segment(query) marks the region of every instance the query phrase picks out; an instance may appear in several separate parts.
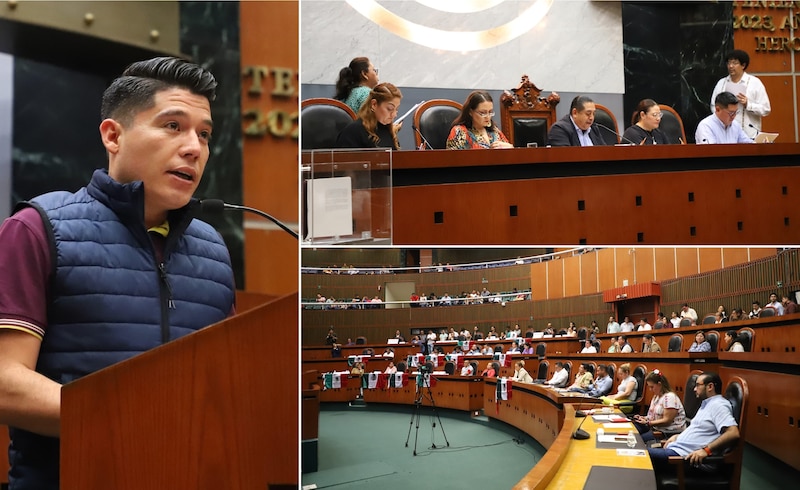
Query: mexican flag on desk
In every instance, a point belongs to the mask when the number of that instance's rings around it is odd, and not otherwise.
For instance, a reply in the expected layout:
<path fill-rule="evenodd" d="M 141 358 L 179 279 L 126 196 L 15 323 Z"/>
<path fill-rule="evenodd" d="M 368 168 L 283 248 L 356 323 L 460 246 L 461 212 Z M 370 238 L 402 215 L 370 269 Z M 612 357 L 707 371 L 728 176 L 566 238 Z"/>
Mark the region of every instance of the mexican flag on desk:
<path fill-rule="evenodd" d="M 429 387 L 431 388 L 436 386 L 437 378 L 430 374 L 417 373 L 417 387 Z"/>
<path fill-rule="evenodd" d="M 511 399 L 512 395 L 512 380 L 507 378 L 500 378 L 497 380 L 496 391 L 496 401 L 507 400 Z"/>
<path fill-rule="evenodd" d="M 440 357 L 445 357 L 438 354 L 432 354 L 430 355 L 425 356 L 425 361 L 427 362 L 431 362 L 435 368 L 439 366 L 444 364 L 442 360 L 440 365 Z"/>
<path fill-rule="evenodd" d="M 366 388 L 371 389 L 376 389 L 379 384 L 379 380 L 382 373 L 379 371 L 374 371 L 365 376 L 366 380 Z"/>
<path fill-rule="evenodd" d="M 467 352 L 473 348 L 475 342 L 471 340 L 468 341 L 458 341 L 457 345 L 461 348 L 463 352 Z"/>
<path fill-rule="evenodd" d="M 354 355 L 350 355 L 352 356 L 348 356 L 347 362 L 350 367 L 355 366 L 353 365 L 357 362 L 361 362 L 365 364 L 367 363 L 370 356 Z"/>
<path fill-rule="evenodd" d="M 512 364 L 512 354 L 508 354 L 496 353 L 493 355 L 493 359 L 499 361 L 502 366 L 505 367 L 510 367 Z"/>
<path fill-rule="evenodd" d="M 323 389 L 336 389 L 341 388 L 346 386 L 347 382 L 347 377 L 348 373 L 345 371 L 341 372 L 332 372 L 324 373 L 323 378 L 324 383 L 323 385 Z"/>
<path fill-rule="evenodd" d="M 421 354 L 412 354 L 407 357 L 407 365 L 413 367 L 417 367 L 422 363 L 424 362 L 425 356 Z"/>
<path fill-rule="evenodd" d="M 391 374 L 385 374 L 386 386 L 383 388 L 400 388 L 406 386 L 408 383 L 408 374 L 404 372 L 398 372 Z"/>
<path fill-rule="evenodd" d="M 448 354 L 445 356 L 445 360 L 454 362 L 455 366 L 459 368 L 463 367 L 464 361 L 464 356 L 461 354 Z"/>

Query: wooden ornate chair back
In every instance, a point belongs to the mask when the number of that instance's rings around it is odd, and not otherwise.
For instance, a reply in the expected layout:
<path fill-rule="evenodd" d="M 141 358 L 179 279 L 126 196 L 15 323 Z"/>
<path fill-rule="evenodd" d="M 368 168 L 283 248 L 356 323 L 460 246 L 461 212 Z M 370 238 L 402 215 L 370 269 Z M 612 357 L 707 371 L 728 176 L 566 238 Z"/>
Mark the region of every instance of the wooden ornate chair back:
<path fill-rule="evenodd" d="M 541 90 L 532 83 L 527 75 L 523 75 L 520 84 L 514 89 L 504 91 L 500 99 L 501 121 L 501 129 L 510 142 L 516 147 L 524 148 L 530 142 L 542 147 L 546 144 L 548 129 L 556 122 L 556 106 L 560 100 L 560 96 L 554 92 L 545 98 L 541 96 Z"/>

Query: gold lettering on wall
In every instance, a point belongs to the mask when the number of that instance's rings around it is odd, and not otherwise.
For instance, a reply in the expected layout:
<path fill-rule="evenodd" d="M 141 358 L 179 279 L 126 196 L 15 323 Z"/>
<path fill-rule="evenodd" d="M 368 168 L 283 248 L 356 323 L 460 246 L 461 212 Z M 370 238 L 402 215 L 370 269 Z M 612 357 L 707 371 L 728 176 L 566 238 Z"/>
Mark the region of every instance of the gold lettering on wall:
<path fill-rule="evenodd" d="M 245 66 L 242 72 L 243 79 L 251 78 L 252 82 L 246 93 L 253 98 L 260 98 L 265 91 L 265 86 L 271 97 L 282 100 L 293 97 L 297 98 L 296 81 L 298 77 L 295 69 L 279 67 L 269 67 L 264 65 Z M 244 111 L 242 116 L 245 123 L 244 134 L 251 137 L 263 137 L 268 134 L 274 137 L 281 138 L 290 137 L 294 139 L 299 139 L 298 111 L 288 111 L 277 109 L 264 111 L 260 107 Z"/>
<path fill-rule="evenodd" d="M 793 34 L 800 24 L 800 13 L 795 13 L 796 10 L 800 10 L 800 1 L 780 1 L 755 0 L 734 2 L 733 25 L 734 30 L 745 30 L 755 32 L 755 52 L 767 53 L 800 52 L 800 39 Z"/>

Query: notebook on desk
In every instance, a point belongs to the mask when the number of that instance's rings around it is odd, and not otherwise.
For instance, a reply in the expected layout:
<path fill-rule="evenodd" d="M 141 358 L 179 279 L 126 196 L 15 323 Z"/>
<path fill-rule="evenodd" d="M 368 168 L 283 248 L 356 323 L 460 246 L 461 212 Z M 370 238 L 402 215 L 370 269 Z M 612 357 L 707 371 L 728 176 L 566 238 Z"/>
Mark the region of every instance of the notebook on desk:
<path fill-rule="evenodd" d="M 755 143 L 773 143 L 780 133 L 759 132 L 754 139 Z"/>

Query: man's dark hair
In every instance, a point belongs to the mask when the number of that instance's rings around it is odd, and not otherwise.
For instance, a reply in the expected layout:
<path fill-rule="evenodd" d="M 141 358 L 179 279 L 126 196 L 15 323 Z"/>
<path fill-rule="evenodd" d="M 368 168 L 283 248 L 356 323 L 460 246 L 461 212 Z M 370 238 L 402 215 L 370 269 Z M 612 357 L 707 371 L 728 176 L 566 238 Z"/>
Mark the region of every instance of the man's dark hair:
<path fill-rule="evenodd" d="M 648 333 L 647 333 L 643 335 L 643 339 L 644 338 L 652 340 L 653 339 L 653 335 Z"/>
<path fill-rule="evenodd" d="M 739 103 L 735 95 L 729 92 L 720 92 L 716 97 L 714 102 L 716 107 L 722 108 L 726 108 L 731 105 L 735 105 Z"/>
<path fill-rule="evenodd" d="M 715 390 L 715 394 L 722 394 L 722 382 L 720 377 L 717 373 L 713 372 L 703 372 L 698 378 L 698 380 L 702 378 L 702 382 L 708 385 L 713 385 Z"/>
<path fill-rule="evenodd" d="M 570 114 L 574 108 L 577 112 L 581 112 L 584 110 L 585 104 L 595 102 L 591 98 L 587 96 L 579 95 L 574 98 L 571 103 L 570 110 Z"/>
<path fill-rule="evenodd" d="M 738 60 L 745 70 L 749 66 L 750 58 L 747 52 L 738 49 L 732 51 L 728 54 L 726 58 L 726 62 L 733 59 Z"/>
<path fill-rule="evenodd" d="M 560 361 L 558 361 L 554 364 L 558 367 L 563 367 L 563 363 Z"/>
<path fill-rule="evenodd" d="M 757 300 L 756 300 L 752 302 L 752 305 L 756 305 L 760 307 L 761 305 L 759 301 Z"/>
<path fill-rule="evenodd" d="M 208 99 L 209 103 L 215 100 L 217 83 L 212 73 L 195 64 L 175 57 L 159 57 L 133 63 L 127 67 L 120 77 L 116 78 L 103 94 L 101 110 L 101 119 L 113 118 L 124 125 L 130 124 L 138 112 L 153 107 L 155 93 L 172 88 L 182 88 Z"/>
<path fill-rule="evenodd" d="M 607 373 L 607 366 L 604 364 L 598 364 L 597 368 L 599 372 L 601 370 Z"/>

